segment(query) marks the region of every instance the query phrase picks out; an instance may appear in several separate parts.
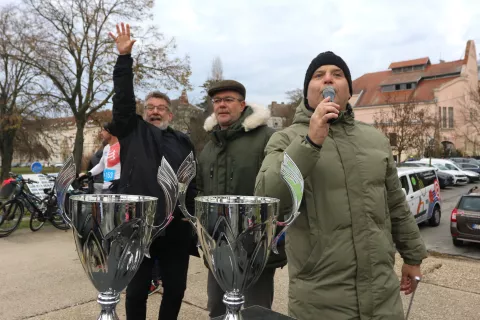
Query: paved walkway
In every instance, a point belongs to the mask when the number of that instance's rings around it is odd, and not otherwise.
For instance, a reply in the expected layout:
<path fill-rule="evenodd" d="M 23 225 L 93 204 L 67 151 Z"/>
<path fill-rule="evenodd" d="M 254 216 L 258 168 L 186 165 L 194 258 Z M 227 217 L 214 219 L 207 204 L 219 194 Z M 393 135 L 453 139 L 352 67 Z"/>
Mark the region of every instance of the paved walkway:
<path fill-rule="evenodd" d="M 96 301 L 96 292 L 85 275 L 76 253 L 74 243 L 70 232 L 64 232 L 51 228 L 45 228 L 36 233 L 26 230 L 19 230 L 6 239 L 0 239 L 0 261 L 2 268 L 0 275 L 0 320 L 19 319 L 52 320 L 77 319 L 97 319 L 99 312 L 99 307 Z M 463 259 L 454 259 L 442 257 L 429 257 L 423 264 L 424 279 L 417 292 L 410 320 L 423 319 L 480 319 L 480 262 Z M 189 273 L 188 286 L 179 319 L 208 319 L 206 289 L 207 274 L 203 263 L 197 258 L 192 258 Z M 288 276 L 285 268 L 276 273 L 274 310 L 287 314 L 287 302 Z M 157 319 L 158 309 L 162 295 L 158 293 L 151 296 L 148 305 L 148 319 Z M 124 304 L 124 294 L 117 308 L 120 319 L 125 319 Z M 409 303 L 404 298 L 404 307 Z"/>

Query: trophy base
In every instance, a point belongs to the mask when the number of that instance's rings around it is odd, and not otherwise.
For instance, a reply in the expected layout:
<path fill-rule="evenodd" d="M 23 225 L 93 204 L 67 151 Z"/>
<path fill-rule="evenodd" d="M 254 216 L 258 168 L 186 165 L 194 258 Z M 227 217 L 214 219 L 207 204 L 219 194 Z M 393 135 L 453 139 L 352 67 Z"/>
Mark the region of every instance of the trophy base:
<path fill-rule="evenodd" d="M 241 316 L 243 320 L 293 320 L 294 318 L 289 317 L 285 315 L 278 313 L 266 308 L 258 306 L 253 306 L 243 309 L 241 312 Z M 225 319 L 225 315 L 218 317 L 211 319 L 213 320 L 221 320 Z"/>
<path fill-rule="evenodd" d="M 100 293 L 98 296 L 97 301 L 100 305 L 101 307 L 101 312 L 98 318 L 98 320 L 119 320 L 119 318 L 115 311 L 116 306 L 120 300 L 120 294 L 114 294 L 110 292 L 106 292 L 108 293 Z"/>

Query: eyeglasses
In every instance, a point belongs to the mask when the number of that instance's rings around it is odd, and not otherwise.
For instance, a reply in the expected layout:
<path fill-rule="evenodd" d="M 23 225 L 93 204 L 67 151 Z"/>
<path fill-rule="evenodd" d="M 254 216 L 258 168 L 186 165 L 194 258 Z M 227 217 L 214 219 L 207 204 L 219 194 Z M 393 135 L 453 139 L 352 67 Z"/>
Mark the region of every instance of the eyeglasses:
<path fill-rule="evenodd" d="M 169 108 L 166 106 L 156 106 L 148 105 L 144 108 L 149 111 L 154 111 L 152 110 L 158 109 L 158 111 L 162 112 L 169 111 Z"/>
<path fill-rule="evenodd" d="M 239 99 L 231 97 L 227 97 L 223 98 L 216 98 L 212 99 L 212 102 L 215 104 L 219 104 L 223 101 L 228 104 L 233 103 L 235 101 L 244 101 L 241 99 Z"/>

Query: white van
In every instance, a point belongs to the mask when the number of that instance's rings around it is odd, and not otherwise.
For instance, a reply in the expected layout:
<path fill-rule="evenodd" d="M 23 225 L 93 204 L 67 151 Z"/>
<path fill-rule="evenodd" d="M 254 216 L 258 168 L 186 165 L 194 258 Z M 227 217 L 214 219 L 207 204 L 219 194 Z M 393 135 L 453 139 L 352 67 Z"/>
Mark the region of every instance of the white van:
<path fill-rule="evenodd" d="M 439 181 L 434 168 L 422 167 L 415 168 L 409 167 L 399 167 L 397 169 L 399 178 L 407 199 L 411 213 L 415 217 L 417 224 L 427 221 L 432 226 L 437 226 L 440 224 L 441 214 L 441 201 Z"/>
<path fill-rule="evenodd" d="M 459 166 L 452 161 L 444 159 L 432 158 L 431 161 L 432 165 L 436 166 L 437 165 L 442 165 L 446 167 L 449 171 L 448 173 L 450 173 L 457 172 L 457 174 L 465 175 L 467 178 L 467 182 L 472 182 L 480 180 L 480 175 L 477 173 L 472 171 L 466 170 L 461 169 Z M 430 160 L 429 158 L 424 158 L 418 161 L 419 162 L 426 163 L 428 164 Z M 453 183 L 457 184 L 456 182 Z"/>

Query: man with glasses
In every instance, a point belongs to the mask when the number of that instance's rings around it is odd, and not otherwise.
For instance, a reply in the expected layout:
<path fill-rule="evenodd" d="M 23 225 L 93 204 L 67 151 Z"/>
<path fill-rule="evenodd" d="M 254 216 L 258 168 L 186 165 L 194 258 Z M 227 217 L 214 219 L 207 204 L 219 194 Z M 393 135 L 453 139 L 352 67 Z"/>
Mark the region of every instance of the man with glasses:
<path fill-rule="evenodd" d="M 158 91 L 153 91 L 146 96 L 145 101 L 144 116 L 144 120 L 150 123 L 163 130 L 167 129 L 169 125 L 173 118 L 173 114 L 170 109 L 171 102 L 168 96 Z"/>
<path fill-rule="evenodd" d="M 245 101 L 246 89 L 241 83 L 231 80 L 224 80 L 215 84 L 209 89 L 208 94 L 212 99 L 214 113 L 206 119 L 204 127 L 206 131 L 210 133 L 211 139 L 205 146 L 198 159 L 197 186 L 200 195 L 204 196 L 213 195 L 234 195 L 253 196 L 255 179 L 264 157 L 264 149 L 274 131 L 266 125 L 270 115 L 269 109 L 258 106 L 248 106 Z M 286 258 L 284 253 L 283 246 L 281 246 L 279 255 L 272 254 L 265 269 L 258 280 L 245 294 L 245 307 L 258 305 L 270 309 L 273 301 L 275 268 L 286 266 Z M 207 287 L 209 316 L 213 318 L 225 314 L 226 310 L 222 300 L 224 293 L 209 269 Z"/>
<path fill-rule="evenodd" d="M 117 35 L 109 34 L 115 41 L 119 54 L 113 72 L 114 93 L 113 100 L 113 133 L 118 137 L 122 150 L 120 157 L 122 168 L 118 193 L 153 196 L 158 198 L 154 225 L 159 225 L 165 218 L 165 198 L 163 190 L 157 181 L 157 173 L 163 157 L 168 161 L 175 173 L 183 161 L 194 149 L 192 144 L 187 136 L 167 126 L 172 117 L 170 98 L 166 95 L 157 91 L 147 95 L 143 119 L 136 114 L 136 103 L 133 85 L 133 78 L 131 50 L 135 40 L 130 39 L 130 27 L 123 24 L 117 26 Z M 126 289 L 126 315 L 128 320 L 146 319 L 146 307 L 154 262 L 157 257 L 160 266 L 164 291 L 158 319 L 167 320 L 177 319 L 186 287 L 188 266 L 193 240 L 193 231 L 189 223 L 183 220 L 181 211 L 176 206 L 173 220 L 160 236 L 155 239 L 150 248 L 151 259 L 144 257 L 138 270 Z M 186 204 L 190 212 L 194 212 L 195 181 L 192 181 L 187 192 Z"/>

